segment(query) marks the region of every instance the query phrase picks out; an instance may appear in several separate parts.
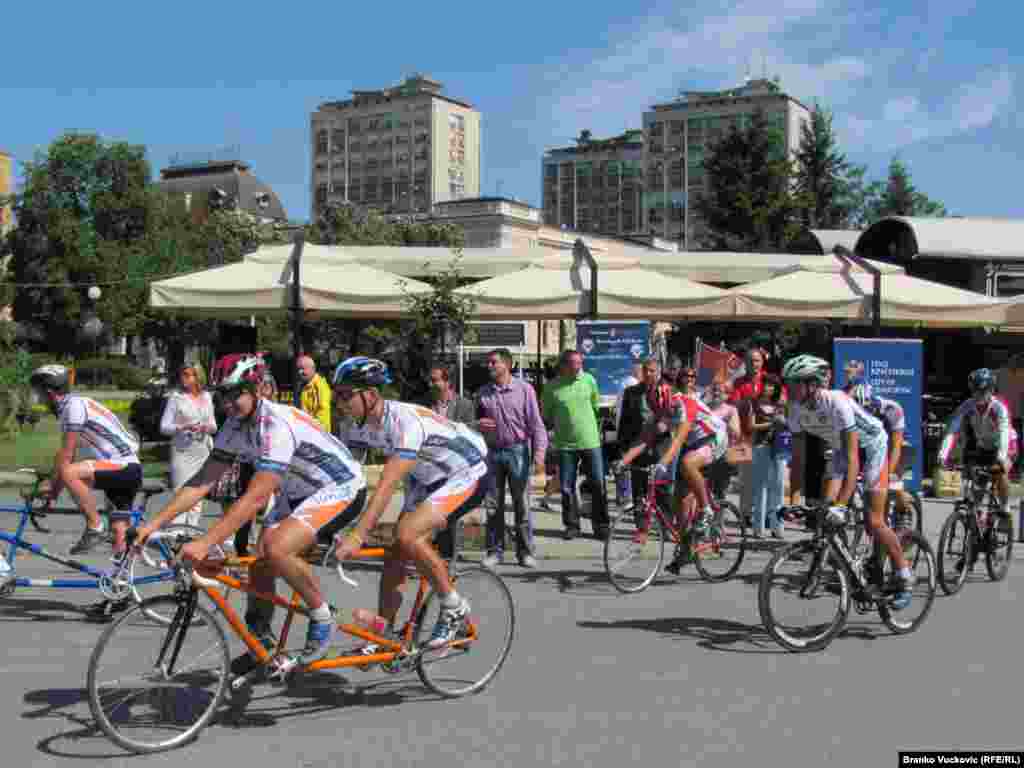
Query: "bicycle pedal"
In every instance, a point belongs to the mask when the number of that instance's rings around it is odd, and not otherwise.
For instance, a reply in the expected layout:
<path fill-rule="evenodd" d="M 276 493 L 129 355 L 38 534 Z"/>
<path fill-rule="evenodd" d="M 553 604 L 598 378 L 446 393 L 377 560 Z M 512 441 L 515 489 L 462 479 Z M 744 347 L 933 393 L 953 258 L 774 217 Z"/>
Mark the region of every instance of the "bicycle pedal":
<path fill-rule="evenodd" d="M 278 656 L 270 662 L 268 673 L 268 681 L 278 685 L 286 685 L 290 677 L 300 666 L 298 661 L 295 657 L 289 656 Z"/>

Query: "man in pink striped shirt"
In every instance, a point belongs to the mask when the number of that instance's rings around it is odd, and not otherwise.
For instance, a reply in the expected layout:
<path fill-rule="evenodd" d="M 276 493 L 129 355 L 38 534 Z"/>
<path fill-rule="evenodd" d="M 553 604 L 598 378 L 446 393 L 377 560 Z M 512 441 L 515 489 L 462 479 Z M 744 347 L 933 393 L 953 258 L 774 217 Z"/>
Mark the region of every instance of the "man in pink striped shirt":
<path fill-rule="evenodd" d="M 488 444 L 488 457 L 495 486 L 496 509 L 489 515 L 487 522 L 487 553 L 482 563 L 492 569 L 502 562 L 505 533 L 505 498 L 506 484 L 511 494 L 516 524 L 517 559 L 522 568 L 536 568 L 531 511 L 527 502 L 531 463 L 537 474 L 544 474 L 544 459 L 548 441 L 547 433 L 533 387 L 525 381 L 511 376 L 513 357 L 507 348 L 499 348 L 488 354 L 488 368 L 492 381 L 481 389 L 477 397 L 477 423 Z"/>

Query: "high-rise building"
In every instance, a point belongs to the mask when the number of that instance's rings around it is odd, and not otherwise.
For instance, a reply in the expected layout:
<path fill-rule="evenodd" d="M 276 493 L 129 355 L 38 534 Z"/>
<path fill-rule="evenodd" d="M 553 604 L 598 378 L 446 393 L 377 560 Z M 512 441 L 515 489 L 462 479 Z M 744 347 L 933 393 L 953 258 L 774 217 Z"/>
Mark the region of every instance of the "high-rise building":
<path fill-rule="evenodd" d="M 350 100 L 322 103 L 311 116 L 312 166 L 311 182 L 314 212 L 326 202 L 342 202 L 368 209 L 398 213 L 429 213 L 436 203 L 468 197 L 472 198 L 480 195 L 480 114 L 470 104 L 442 94 L 443 84 L 417 74 L 397 86 L 373 91 L 353 91 Z"/>
<path fill-rule="evenodd" d="M 643 113 L 644 147 L 644 193 L 643 200 L 644 230 L 678 242 L 685 248 L 692 249 L 702 236 L 703 225 L 693 203 L 707 189 L 703 161 L 708 145 L 721 138 L 734 126 L 741 129 L 747 125 L 755 111 L 761 110 L 772 127 L 784 133 L 786 146 L 792 154 L 799 146 L 802 122 L 809 120 L 809 110 L 800 102 L 783 92 L 777 83 L 766 79 L 754 79 L 735 89 L 711 92 L 685 92 L 671 102 L 653 105 L 651 111 Z"/>
<path fill-rule="evenodd" d="M 5 198 L 13 193 L 13 157 L 0 149 L 0 198 Z M 0 238 L 7 233 L 13 225 L 13 217 L 10 205 L 0 205 Z"/>
<path fill-rule="evenodd" d="M 628 130 L 621 135 L 601 140 L 580 138 L 576 146 L 552 149 L 545 154 L 542 161 L 542 205 L 545 225 L 587 232 L 617 235 L 631 234 L 641 230 L 641 198 L 643 147 L 643 131 Z"/>

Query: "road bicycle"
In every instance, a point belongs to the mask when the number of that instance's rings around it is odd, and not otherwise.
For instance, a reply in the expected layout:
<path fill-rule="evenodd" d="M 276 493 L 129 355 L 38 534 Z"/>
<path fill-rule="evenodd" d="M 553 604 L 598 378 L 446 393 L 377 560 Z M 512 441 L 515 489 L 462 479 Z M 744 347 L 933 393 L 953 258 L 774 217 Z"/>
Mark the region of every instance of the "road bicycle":
<path fill-rule="evenodd" d="M 0 513 L 12 513 L 21 516 L 13 533 L 0 530 L 0 542 L 8 543 L 6 558 L 11 569 L 0 587 L 0 597 L 7 597 L 19 588 L 98 589 L 106 599 L 117 601 L 130 597 L 139 603 L 155 592 L 151 588 L 170 585 L 174 579 L 174 571 L 170 566 L 171 544 L 176 538 L 198 536 L 204 533 L 201 529 L 185 525 L 166 526 L 137 556 L 129 555 L 105 570 L 94 567 L 70 557 L 54 554 L 41 545 L 30 542 L 24 536 L 28 524 L 39 533 L 48 534 L 52 531 L 40 522 L 52 511 L 46 506 L 36 506 L 44 499 L 39 488 L 48 475 L 29 469 L 17 470 L 34 478 L 30 486 L 19 489 L 24 503 L 18 506 L 0 506 Z M 85 577 L 41 578 L 18 576 L 17 569 L 18 554 L 22 550 L 27 555 L 49 560 Z M 131 510 L 131 525 L 135 526 L 142 522 L 148 499 L 167 490 L 156 481 L 145 481 L 141 490 L 143 502 Z M 169 624 L 171 615 L 154 613 L 152 618 Z"/>
<path fill-rule="evenodd" d="M 771 636 L 786 649 L 794 652 L 823 650 L 840 633 L 847 623 L 851 604 L 860 615 L 877 611 L 885 624 L 897 635 L 915 631 L 927 617 L 934 601 L 936 581 L 934 556 L 926 538 L 912 529 L 896 532 L 915 577 L 912 603 L 906 608 L 897 611 L 891 604 L 897 589 L 893 584 L 894 568 L 886 550 L 879 542 L 873 541 L 873 554 L 868 557 L 854 555 L 846 544 L 845 521 L 833 523 L 826 518 L 827 507 L 794 506 L 781 508 L 786 519 L 803 519 L 813 532 L 811 538 L 784 547 L 776 551 L 761 576 L 758 593 L 758 605 L 763 624 Z"/>
<path fill-rule="evenodd" d="M 471 614 L 456 639 L 436 651 L 424 647 L 441 607 L 426 578 L 420 575 L 415 599 L 399 633 L 385 636 L 353 623 L 338 623 L 341 632 L 377 647 L 349 650 L 299 668 L 294 659 L 298 649 L 287 647 L 295 615 L 309 616 L 297 592 L 289 599 L 257 592 L 245 577 L 257 558 L 236 557 L 219 560 L 207 560 L 193 566 L 174 560 L 176 587 L 173 594 L 151 598 L 127 611 L 102 633 L 89 661 L 87 687 L 91 711 L 101 730 L 117 745 L 140 754 L 178 747 L 195 738 L 211 722 L 226 696 L 244 701 L 259 678 L 281 683 L 307 672 L 379 665 L 392 675 L 415 670 L 426 687 L 442 697 L 453 698 L 479 692 L 495 677 L 509 654 L 515 627 L 514 605 L 509 590 L 499 575 L 485 568 L 456 566 L 454 557 L 448 561 L 449 572 L 458 591 L 470 602 Z M 286 611 L 277 645 L 268 652 L 226 599 L 220 587 L 239 590 L 272 602 Z M 225 624 L 259 663 L 251 672 L 232 679 Z M 355 585 L 333 558 L 333 543 L 313 549 L 307 556 L 311 563 L 334 565 L 343 583 Z M 355 559 L 364 561 L 383 560 L 390 552 L 382 547 L 362 548 Z M 174 618 L 167 627 L 145 618 L 152 613 L 170 613 Z M 212 609 L 198 600 L 204 593 L 212 604 Z M 185 540 L 173 543 L 177 552 Z"/>
<path fill-rule="evenodd" d="M 687 547 L 700 575 L 708 582 L 724 582 L 736 573 L 744 558 L 747 542 L 747 528 L 737 507 L 726 499 L 714 497 L 705 477 L 714 516 L 707 535 L 698 537 L 692 533 L 692 524 L 700 511 L 694 506 L 686 522 L 687 535 L 678 526 L 674 514 L 665 507 L 671 505 L 666 493 L 667 483 L 648 482 L 647 493 L 640 511 L 627 506 L 613 521 L 604 548 L 605 569 L 613 586 L 622 593 L 635 593 L 644 590 L 654 581 L 664 562 L 667 541 L 676 547 L 675 556 L 683 555 L 679 548 Z M 631 467 L 624 470 L 652 473 L 651 467 Z"/>
<path fill-rule="evenodd" d="M 981 553 L 985 555 L 986 570 L 991 581 L 1001 581 L 1006 577 L 1012 557 L 1013 547 L 1012 522 L 1009 515 L 1000 515 L 1000 503 L 993 490 L 993 469 L 976 465 L 963 466 L 963 498 L 955 503 L 954 510 L 945 521 L 939 537 L 937 561 L 939 584 L 946 595 L 954 595 L 961 590 L 968 576 L 972 572 Z"/>

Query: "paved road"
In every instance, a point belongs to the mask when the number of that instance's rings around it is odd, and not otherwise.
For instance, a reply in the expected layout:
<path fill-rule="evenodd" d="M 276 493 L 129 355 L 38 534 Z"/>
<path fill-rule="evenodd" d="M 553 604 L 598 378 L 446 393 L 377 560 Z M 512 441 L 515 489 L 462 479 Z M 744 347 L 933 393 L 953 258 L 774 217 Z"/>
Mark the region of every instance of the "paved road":
<path fill-rule="evenodd" d="M 512 655 L 493 685 L 477 697 L 444 702 L 425 692 L 417 679 L 358 672 L 319 677 L 286 690 L 261 687 L 239 721 L 216 723 L 184 751 L 145 757 L 126 756 L 93 729 L 84 690 L 87 661 L 102 627 L 81 622 L 77 609 L 93 594 L 23 590 L 0 604 L 3 644 L 0 710 L 6 765 L 72 765 L 103 760 L 105 765 L 178 765 L 183 758 L 204 765 L 223 763 L 286 766 L 586 765 L 590 766 L 663 765 L 735 766 L 744 761 L 773 765 L 895 765 L 899 748 L 1020 748 L 1018 661 L 1022 623 L 1016 600 L 1024 588 L 1024 564 L 1016 562 L 1004 584 L 975 580 L 956 598 L 939 598 L 930 619 L 916 636 L 892 637 L 875 617 L 855 617 L 846 633 L 821 654 L 793 655 L 782 652 L 760 629 L 753 583 L 768 554 L 760 551 L 747 561 L 740 580 L 714 587 L 689 578 L 656 586 L 637 596 L 620 596 L 608 586 L 598 560 L 545 560 L 536 573 L 510 567 L 504 570 L 517 605 L 519 623 Z M 373 605 L 373 585 L 369 582 L 353 595 L 331 582 L 332 599 L 343 605 Z M 79 529 L 77 519 L 52 519 L 58 529 L 47 542 L 59 550 L 69 547 Z M 949 506 L 931 503 L 925 518 L 933 534 Z M 26 576 L 45 573 L 34 561 Z"/>

